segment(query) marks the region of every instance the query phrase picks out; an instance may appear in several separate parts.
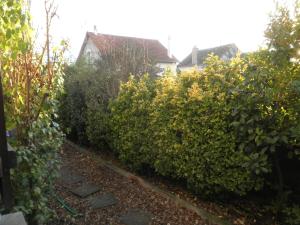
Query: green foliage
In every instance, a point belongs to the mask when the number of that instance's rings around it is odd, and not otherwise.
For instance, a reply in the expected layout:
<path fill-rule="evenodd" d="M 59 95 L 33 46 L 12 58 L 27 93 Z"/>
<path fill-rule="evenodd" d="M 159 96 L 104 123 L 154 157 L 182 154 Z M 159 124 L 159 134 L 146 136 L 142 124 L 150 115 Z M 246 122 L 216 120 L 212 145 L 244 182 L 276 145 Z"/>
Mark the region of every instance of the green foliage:
<path fill-rule="evenodd" d="M 287 7 L 277 4 L 277 10 L 271 16 L 269 24 L 265 32 L 265 35 L 268 47 L 269 52 L 273 53 L 272 56 L 272 60 L 278 65 L 283 65 L 290 62 L 292 60 L 299 61 L 299 49 L 300 45 L 299 41 L 300 29 L 300 12 L 299 1 L 294 1 L 294 7 L 295 5 L 294 11 L 289 10 Z"/>
<path fill-rule="evenodd" d="M 87 123 L 86 132 L 88 139 L 92 145 L 101 148 L 109 147 L 107 143 L 110 137 L 109 136 L 110 132 L 109 119 L 109 113 L 107 110 L 107 105 L 103 105 L 99 103 L 89 106 L 87 112 Z"/>
<path fill-rule="evenodd" d="M 115 98 L 118 94 L 121 81 L 127 82 L 132 73 L 135 77 L 140 78 L 144 72 L 148 72 L 153 79 L 157 69 L 151 61 L 145 63 L 144 50 L 129 42 L 119 46 L 118 48 L 107 52 L 102 52 L 101 56 L 101 60 L 87 63 L 85 58 L 81 58 L 75 65 L 68 67 L 66 71 L 65 88 L 65 94 L 61 100 L 62 102 L 60 112 L 62 120 L 61 122 L 66 131 L 69 131 L 69 138 L 70 138 L 80 143 L 91 144 L 100 148 L 107 147 L 110 145 L 111 141 L 109 121 L 109 111 L 108 106 L 111 99 Z"/>
<path fill-rule="evenodd" d="M 284 214 L 286 219 L 285 219 L 284 223 L 288 225 L 296 225 L 300 224 L 300 207 L 295 205 L 294 206 L 285 208 L 283 211 Z"/>
<path fill-rule="evenodd" d="M 259 150 L 260 154 L 274 154 L 282 150 L 288 151 L 287 154 L 291 157 L 297 155 L 299 140 L 299 111 L 300 107 L 299 96 L 300 93 L 295 89 L 300 79 L 299 72 L 299 65 L 295 63 L 291 63 L 287 66 L 281 67 L 272 63 L 271 59 L 271 55 L 266 52 L 260 52 L 249 57 L 249 67 L 245 79 L 243 91 L 236 96 L 236 101 L 243 104 L 238 105 L 232 115 L 232 124 L 238 134 L 240 144 L 240 148 L 248 152 L 251 152 Z M 261 168 L 265 170 L 268 168 Z"/>
<path fill-rule="evenodd" d="M 261 188 L 263 182 L 261 177 L 253 175 L 252 170 L 245 165 L 250 164 L 250 157 L 241 150 L 236 147 L 236 136 L 230 125 L 229 118 L 233 110 L 231 89 L 243 81 L 241 74 L 246 69 L 241 60 L 237 59 L 230 64 L 226 64 L 212 56 L 204 72 L 190 72 L 182 73 L 180 77 L 165 76 L 154 83 L 145 78 L 140 81 L 132 80 L 123 85 L 120 94 L 111 104 L 113 139 L 118 153 L 121 159 L 136 169 L 141 169 L 142 165 L 147 164 L 161 174 L 187 180 L 188 184 L 196 191 L 209 194 L 221 192 L 225 190 L 244 195 L 249 190 Z"/>
<path fill-rule="evenodd" d="M 138 81 L 131 77 L 129 81 L 121 86 L 120 92 L 116 100 L 112 102 L 110 106 L 111 112 L 110 124 L 112 131 L 112 138 L 115 149 L 118 149 L 119 158 L 134 169 L 143 169 L 144 166 L 153 166 L 154 153 L 151 128 L 149 127 L 150 119 L 150 114 L 152 110 L 151 104 L 155 94 L 154 90 L 155 84 L 148 75 L 143 77 Z"/>
<path fill-rule="evenodd" d="M 53 121 L 57 119 L 58 97 L 61 93 L 62 87 L 62 59 L 63 53 L 66 43 L 62 41 L 62 47 L 48 54 L 54 54 L 53 62 L 47 61 L 45 54 L 47 51 L 45 46 L 41 54 L 35 53 L 31 33 L 28 11 L 23 1 L 9 0 L 0 1 L 0 66 L 1 78 L 3 83 L 6 120 L 6 127 L 15 135 L 8 140 L 16 150 L 18 162 L 17 168 L 12 171 L 12 182 L 15 199 L 15 210 L 20 210 L 24 212 L 30 224 L 41 224 L 46 222 L 51 215 L 51 211 L 48 206 L 48 202 L 53 180 L 57 173 L 58 161 L 57 154 L 63 140 L 63 135 L 57 123 Z"/>
<path fill-rule="evenodd" d="M 90 71 L 87 67 L 83 67 L 74 65 L 76 66 L 70 66 L 65 69 L 64 89 L 65 91 L 60 100 L 59 114 L 60 122 L 65 132 L 69 134 L 69 138 L 77 140 L 80 143 L 87 143 L 86 128 L 87 119 L 86 114 L 86 109 L 85 92 L 88 88 L 87 84 Z"/>
<path fill-rule="evenodd" d="M 244 166 L 249 160 L 246 154 L 242 151 L 236 148 L 236 137 L 230 127 L 228 118 L 231 113 L 232 109 L 231 95 L 230 90 L 242 81 L 241 74 L 245 68 L 241 61 L 226 64 L 214 57 L 212 57 L 207 63 L 205 70 L 201 72 L 191 72 L 183 73 L 178 79 L 171 82 L 166 82 L 162 79 L 163 85 L 159 87 L 154 104 L 155 110 L 152 123 L 155 128 L 154 137 L 158 151 L 158 159 L 155 163 L 157 170 L 163 174 L 167 174 L 186 179 L 188 183 L 196 191 L 206 192 L 209 194 L 226 190 L 240 194 L 244 194 L 251 189 L 258 189 L 261 185 L 261 180 L 253 176 L 249 168 Z"/>
<path fill-rule="evenodd" d="M 64 84 L 65 92 L 61 99 L 60 115 L 61 123 L 68 134 L 69 138 L 82 144 L 90 143 L 99 147 L 103 147 L 106 142 L 107 134 L 109 130 L 107 115 L 107 108 L 109 100 L 113 94 L 111 88 L 118 84 L 117 78 L 105 74 L 93 67 L 91 67 L 82 60 L 74 65 L 69 66 L 66 70 L 66 75 Z"/>
<path fill-rule="evenodd" d="M 131 65 L 128 61 L 128 55 L 118 54 L 105 55 L 93 72 L 80 72 L 79 76 L 74 75 L 69 79 L 73 85 L 69 92 L 72 100 L 66 102 L 76 101 L 74 110 L 67 110 L 77 115 L 70 119 L 74 127 L 83 127 L 82 132 L 93 145 L 101 146 L 104 141 L 115 149 L 121 160 L 135 169 L 141 170 L 145 165 L 153 168 L 160 174 L 186 180 L 190 187 L 197 192 L 212 194 L 226 191 L 242 195 L 254 190 L 260 190 L 269 182 L 280 193 L 284 193 L 284 173 L 285 165 L 291 159 L 299 159 L 299 149 L 300 81 L 300 67 L 298 61 L 298 48 L 299 14 L 297 9 L 293 17 L 285 7 L 278 7 L 277 13 L 272 16 L 266 34 L 268 48 L 248 55 L 244 58 L 237 57 L 231 61 L 225 62 L 214 56 L 209 56 L 204 70 L 186 72 L 177 77 L 167 75 L 154 81 L 148 77 L 141 77 L 141 69 L 137 69 L 135 60 Z M 128 68 L 138 74 L 127 82 Z M 119 80 L 124 82 L 118 95 Z M 75 100 L 77 95 L 82 96 L 80 101 Z"/>
<path fill-rule="evenodd" d="M 207 60 L 205 70 L 185 72 L 177 77 L 165 76 L 154 83 L 146 83 L 144 79 L 138 80 L 131 80 L 122 86 L 120 94 L 111 104 L 111 123 L 115 146 L 121 159 L 136 169 L 141 169 L 142 164 L 147 164 L 155 169 L 160 174 L 186 180 L 188 184 L 194 191 L 209 194 L 219 193 L 226 191 L 243 195 L 253 190 L 262 190 L 266 181 L 275 183 L 274 187 L 282 192 L 284 179 L 282 174 L 283 160 L 297 157 L 299 153 L 299 132 L 300 98 L 297 86 L 300 79 L 299 74 L 299 64 L 291 62 L 283 66 L 275 65 L 272 60 L 273 53 L 266 51 L 250 54 L 246 59 L 242 59 L 238 56 L 229 62 L 224 62 L 213 55 Z M 266 174 L 271 174 L 274 179 L 266 179 Z"/>
<path fill-rule="evenodd" d="M 38 222 L 42 224 L 48 221 L 54 213 L 48 208 L 48 196 L 52 194 L 52 182 L 57 177 L 58 165 L 59 165 L 57 148 L 58 150 L 62 144 L 63 138 L 62 133 L 58 130 L 58 125 L 49 118 L 42 118 L 33 123 L 28 134 L 29 142 L 27 146 L 19 146 L 16 148 L 17 154 L 18 166 L 12 173 L 14 187 L 16 199 L 15 198 L 17 204 L 15 208 L 16 210 L 20 210 L 27 215 L 32 215 L 28 218 L 31 223 Z"/>
<path fill-rule="evenodd" d="M 4 56 L 6 57 L 15 58 L 18 53 L 27 49 L 29 43 L 27 42 L 30 37 L 30 27 L 28 21 L 29 16 L 26 10 L 23 10 L 24 6 L 24 1 L 20 0 L 21 1 L 11 0 L 4 0 L 0 2 L 0 16 L 1 14 L 0 21 L 0 51 L 2 56 L 2 60 L 4 60 Z"/>
<path fill-rule="evenodd" d="M 277 12 L 271 17 L 271 21 L 265 33 L 268 47 L 242 57 L 238 56 L 229 61 L 223 61 L 212 55 L 207 59 L 205 68 L 200 71 L 188 71 L 176 76 L 165 74 L 162 78 L 154 80 L 147 76 L 141 77 L 140 70 L 136 70 L 137 76 L 129 78 L 123 72 L 128 70 L 128 62 L 123 65 L 112 63 L 117 59 L 108 57 L 95 72 L 83 73 L 79 78 L 71 77 L 71 81 L 77 83 L 69 93 L 83 93 L 84 104 L 76 109 L 83 109 L 80 115 L 85 128 L 83 132 L 94 145 L 99 146 L 105 141 L 115 150 L 121 160 L 136 170 L 142 170 L 146 167 L 155 169 L 159 174 L 185 180 L 191 189 L 197 192 L 211 196 L 217 193 L 231 193 L 242 195 L 265 188 L 277 191 L 274 202 L 277 214 L 299 188 L 294 185 L 298 175 L 289 171 L 292 165 L 299 169 L 300 149 L 300 79 L 299 44 L 300 14 L 297 6 L 294 15 L 284 7 L 278 7 Z M 295 215 L 298 211 L 294 208 L 285 212 L 297 222 Z M 122 80 L 120 92 L 118 86 Z M 79 123 L 75 121 L 74 126 Z"/>

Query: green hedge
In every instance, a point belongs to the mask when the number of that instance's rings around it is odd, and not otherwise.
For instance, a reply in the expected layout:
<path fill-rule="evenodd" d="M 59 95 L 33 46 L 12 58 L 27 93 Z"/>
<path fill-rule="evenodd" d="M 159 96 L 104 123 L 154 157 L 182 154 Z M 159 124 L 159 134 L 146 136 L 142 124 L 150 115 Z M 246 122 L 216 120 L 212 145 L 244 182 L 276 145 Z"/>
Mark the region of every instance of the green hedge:
<path fill-rule="evenodd" d="M 296 156 L 299 139 L 298 131 L 299 111 L 299 94 L 294 87 L 300 79 L 296 74 L 283 82 L 282 73 L 279 69 L 272 72 L 266 61 L 266 55 L 259 53 L 244 59 L 238 57 L 229 62 L 224 62 L 213 56 L 207 61 L 205 70 L 185 72 L 178 76 L 166 76 L 153 82 L 147 76 L 139 81 L 132 79 L 123 85 L 118 96 L 111 104 L 111 124 L 115 149 L 123 161 L 136 169 L 142 169 L 144 165 L 150 166 L 163 175 L 186 180 L 189 186 L 196 192 L 211 194 L 227 191 L 243 195 L 252 190 L 259 190 L 264 186 L 266 174 L 272 173 L 276 175 L 281 165 L 277 168 L 276 163 L 280 157 L 279 152 L 286 150 L 285 154 L 291 157 Z"/>
<path fill-rule="evenodd" d="M 118 149 L 119 158 L 136 170 L 141 169 L 145 166 L 153 166 L 154 153 L 151 128 L 149 127 L 150 121 L 150 114 L 152 110 L 151 104 L 155 94 L 154 90 L 155 84 L 148 76 L 144 76 L 140 81 L 136 81 L 132 76 L 129 81 L 121 86 L 121 90 L 116 101 L 113 101 L 110 106 L 111 112 L 111 116 L 110 123 L 112 131 L 112 140 L 114 149 Z"/>
<path fill-rule="evenodd" d="M 188 184 L 197 192 L 216 193 L 226 190 L 240 194 L 244 194 L 249 190 L 261 188 L 263 181 L 262 177 L 255 174 L 247 165 L 251 163 L 251 154 L 246 154 L 243 150 L 238 148 L 237 137 L 229 119 L 234 108 L 233 100 L 234 94 L 229 93 L 238 85 L 244 81 L 241 74 L 245 71 L 243 61 L 232 62 L 232 64 L 227 64 L 213 57 L 204 71 L 200 72 L 185 72 L 178 77 L 166 76 L 153 83 L 146 77 L 140 81 L 132 80 L 122 86 L 119 96 L 111 104 L 111 116 L 115 147 L 122 160 L 137 169 L 141 169 L 140 165 L 147 164 L 161 174 L 187 180 Z M 259 164 L 265 165 L 267 158 Z"/>
<path fill-rule="evenodd" d="M 299 159 L 299 114 L 300 108 L 299 93 L 299 65 L 290 61 L 280 65 L 273 61 L 273 53 L 269 51 L 260 51 L 243 58 L 238 57 L 226 63 L 213 55 L 207 60 L 205 70 L 184 72 L 177 76 L 166 74 L 161 79 L 154 79 L 147 76 L 140 78 L 131 77 L 128 82 L 123 83 L 117 96 L 113 100 L 110 96 L 110 84 L 118 81 L 111 76 L 87 70 L 83 67 L 66 79 L 68 94 L 66 98 L 69 113 L 63 113 L 69 117 L 72 129 L 79 129 L 76 134 L 87 139 L 89 143 L 99 148 L 107 145 L 115 151 L 121 160 L 134 169 L 142 171 L 146 168 L 150 168 L 163 175 L 185 180 L 193 191 L 209 194 L 228 192 L 244 195 L 253 190 L 261 190 L 267 182 L 283 193 L 285 176 L 290 172 L 284 170 L 290 159 Z"/>
<path fill-rule="evenodd" d="M 236 138 L 228 122 L 228 118 L 232 110 L 232 105 L 230 101 L 231 96 L 228 92 L 239 80 L 240 70 L 235 73 L 229 73 L 233 68 L 224 64 L 216 58 L 212 58 L 211 65 L 202 72 L 183 73 L 173 84 L 165 86 L 164 79 L 162 81 L 164 84 L 160 87 L 155 100 L 154 99 L 155 111 L 152 124 L 155 128 L 155 141 L 158 147 L 158 157 L 155 163 L 157 171 L 163 174 L 168 171 L 177 177 L 186 179 L 188 183 L 196 191 L 212 193 L 227 190 L 242 194 L 254 188 L 262 182 L 253 177 L 249 168 L 242 166 L 249 161 L 243 151 L 236 149 Z M 172 167 L 164 168 L 171 163 Z M 219 66 L 218 68 L 214 67 L 216 62 Z M 168 129 L 160 129 L 161 126 Z"/>

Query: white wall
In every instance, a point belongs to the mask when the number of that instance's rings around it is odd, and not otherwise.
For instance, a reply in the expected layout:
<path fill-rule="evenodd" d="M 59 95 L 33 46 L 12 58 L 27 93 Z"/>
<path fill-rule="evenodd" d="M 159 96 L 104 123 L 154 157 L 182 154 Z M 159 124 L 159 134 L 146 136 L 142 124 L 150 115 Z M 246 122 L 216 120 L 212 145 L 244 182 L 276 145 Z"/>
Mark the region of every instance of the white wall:
<path fill-rule="evenodd" d="M 100 58 L 100 53 L 98 49 L 93 42 L 89 39 L 88 39 L 85 47 L 83 51 L 83 56 L 88 60 L 89 60 L 89 56 L 92 61 L 99 60 Z"/>
<path fill-rule="evenodd" d="M 156 66 L 164 70 L 164 71 L 168 69 L 170 69 L 173 74 L 176 75 L 177 66 L 176 63 L 157 63 Z M 164 72 L 162 72 L 157 75 L 163 75 Z"/>

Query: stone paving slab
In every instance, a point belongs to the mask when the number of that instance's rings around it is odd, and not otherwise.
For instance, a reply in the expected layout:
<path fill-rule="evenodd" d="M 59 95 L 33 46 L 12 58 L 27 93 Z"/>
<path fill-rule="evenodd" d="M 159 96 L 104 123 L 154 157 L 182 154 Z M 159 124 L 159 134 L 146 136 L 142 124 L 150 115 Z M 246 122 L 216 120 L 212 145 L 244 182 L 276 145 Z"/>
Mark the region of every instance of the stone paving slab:
<path fill-rule="evenodd" d="M 74 194 L 82 198 L 84 198 L 94 193 L 98 192 L 101 188 L 95 185 L 91 184 L 82 184 L 82 185 L 76 188 L 71 189 L 70 191 Z"/>
<path fill-rule="evenodd" d="M 93 210 L 94 209 L 102 208 L 107 207 L 116 204 L 118 201 L 113 194 L 109 193 L 106 193 L 100 196 L 95 196 L 95 197 L 90 199 L 89 204 Z"/>
<path fill-rule="evenodd" d="M 70 170 L 69 168 L 64 167 L 60 169 L 60 175 L 59 179 L 63 184 L 68 185 L 72 185 L 81 182 L 85 180 L 84 177 Z"/>
<path fill-rule="evenodd" d="M 128 225 L 149 225 L 151 220 L 152 216 L 150 213 L 142 211 L 142 210 L 131 209 L 125 214 L 120 217 L 120 220 L 123 224 Z"/>
<path fill-rule="evenodd" d="M 13 213 L 5 215 L 1 215 L 0 218 L 0 225 L 27 225 L 27 224 L 22 213 L 20 212 L 15 212 L 17 213 Z"/>

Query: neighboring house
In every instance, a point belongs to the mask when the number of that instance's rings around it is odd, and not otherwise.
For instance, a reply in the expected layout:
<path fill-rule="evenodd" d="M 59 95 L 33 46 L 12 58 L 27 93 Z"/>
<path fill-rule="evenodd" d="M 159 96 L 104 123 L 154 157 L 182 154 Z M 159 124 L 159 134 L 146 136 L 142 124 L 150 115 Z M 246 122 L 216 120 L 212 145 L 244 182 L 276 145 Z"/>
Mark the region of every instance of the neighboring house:
<path fill-rule="evenodd" d="M 159 75 L 160 75 L 168 68 L 174 73 L 176 73 L 177 66 L 178 60 L 172 55 L 171 55 L 169 50 L 161 44 L 158 40 L 138 38 L 134 37 L 129 37 L 112 35 L 87 32 L 83 43 L 77 60 L 84 57 L 90 62 L 95 61 L 101 59 L 101 55 L 105 52 L 110 51 L 115 48 L 123 47 L 127 44 L 133 45 L 137 48 L 142 49 L 145 54 L 145 56 L 155 63 L 157 67 L 161 68 Z"/>
<path fill-rule="evenodd" d="M 195 47 L 193 48 L 191 53 L 181 62 L 179 63 L 178 68 L 180 71 L 184 71 L 189 70 L 195 68 L 199 69 L 203 69 L 205 65 L 204 64 L 205 61 L 207 57 L 211 54 L 217 55 L 220 59 L 225 60 L 229 60 L 234 57 L 235 57 L 239 50 L 235 44 L 228 44 L 226 45 L 220 46 L 212 48 L 199 50 Z"/>

